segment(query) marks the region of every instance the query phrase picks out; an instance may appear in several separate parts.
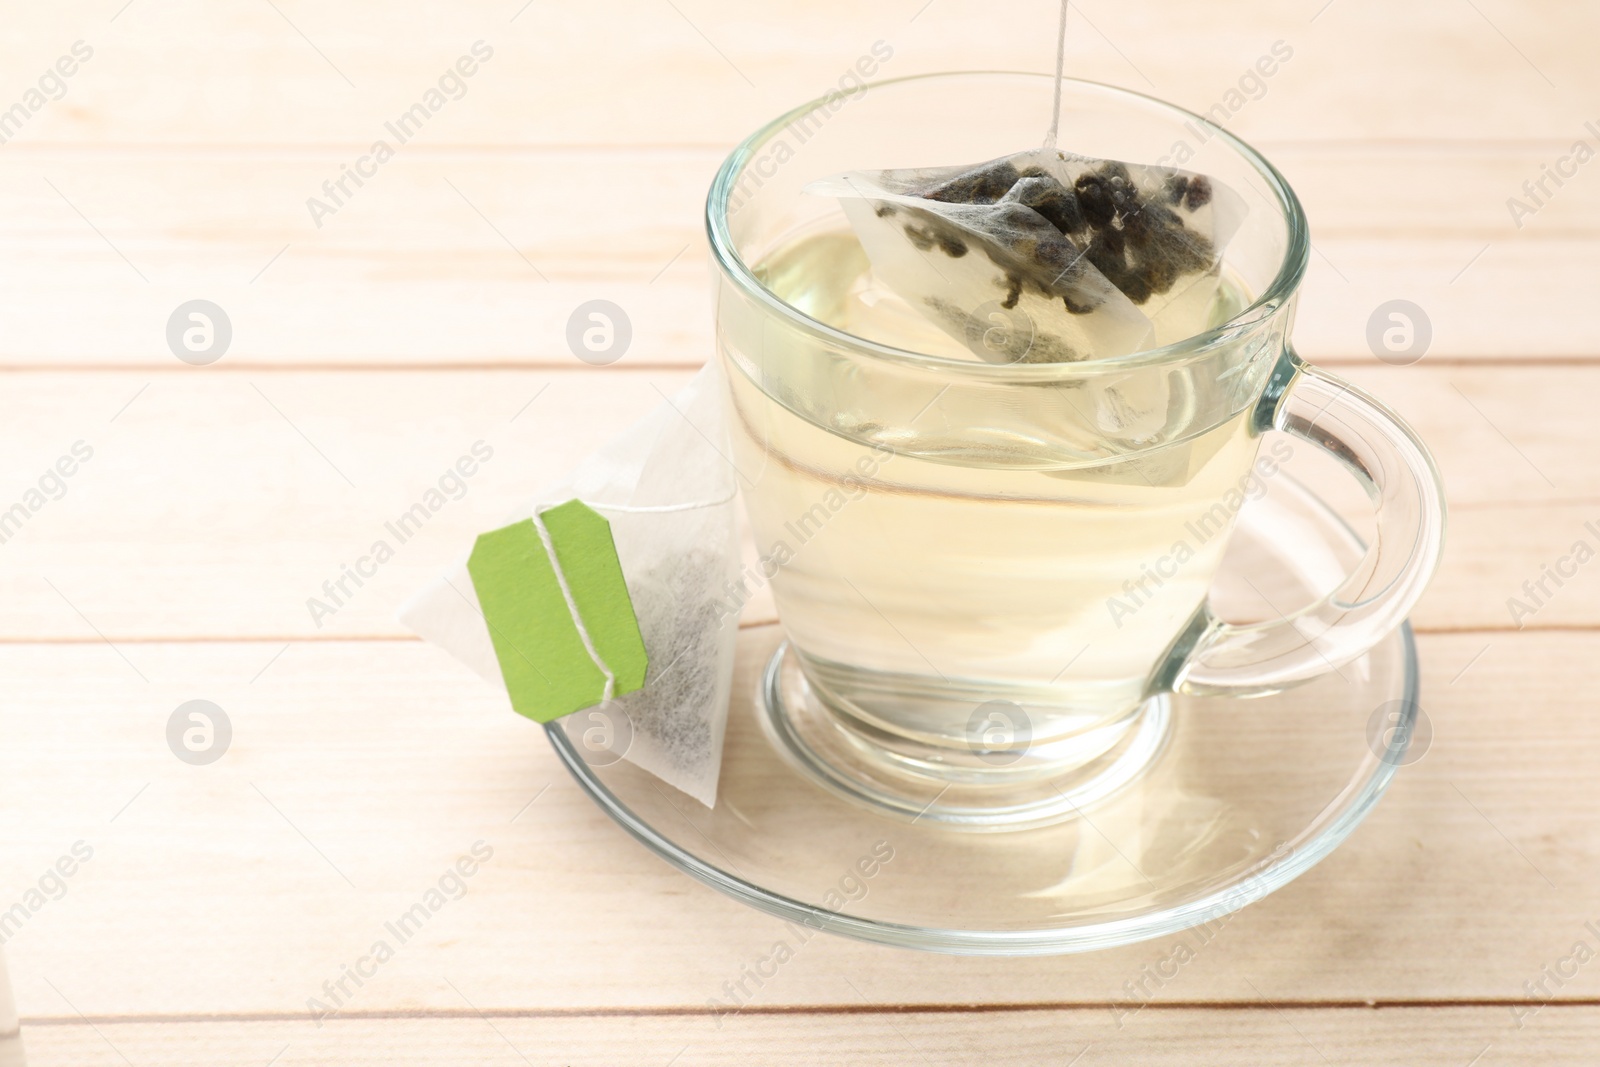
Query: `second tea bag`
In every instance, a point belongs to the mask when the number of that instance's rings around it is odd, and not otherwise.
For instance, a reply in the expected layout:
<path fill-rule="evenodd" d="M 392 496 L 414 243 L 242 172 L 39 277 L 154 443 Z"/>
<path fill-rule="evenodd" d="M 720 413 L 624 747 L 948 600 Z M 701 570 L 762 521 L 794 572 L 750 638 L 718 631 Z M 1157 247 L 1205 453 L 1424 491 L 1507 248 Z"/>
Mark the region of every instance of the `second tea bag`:
<path fill-rule="evenodd" d="M 1221 254 L 1248 210 L 1239 196 L 1206 176 L 1168 168 L 1089 158 L 1047 149 L 1035 149 L 977 165 L 853 172 L 810 184 L 807 193 L 837 197 L 881 282 L 981 357 L 992 362 L 1059 362 L 1112 357 L 1183 339 L 1207 328 L 1220 274 Z M 997 352 L 990 328 L 995 311 L 1022 313 L 1029 328 L 1004 332 L 1005 345 Z"/>
<path fill-rule="evenodd" d="M 602 759 L 624 758 L 710 807 L 715 804 L 738 628 L 726 606 L 727 590 L 740 565 L 735 516 L 736 484 L 726 451 L 721 372 L 714 362 L 698 373 L 681 392 L 589 456 L 564 480 L 535 495 L 516 518 L 551 517 L 578 502 L 605 521 L 648 661 L 641 687 L 614 687 L 618 695 L 597 704 L 598 718 L 584 711 L 561 719 L 570 739 L 595 725 L 607 732 Z M 400 619 L 421 636 L 445 648 L 494 684 L 509 686 L 468 557 L 403 606 Z M 576 578 L 556 542 L 553 553 L 563 570 L 562 591 L 581 602 Z M 512 652 L 537 664 L 541 650 L 532 646 Z M 596 656 L 594 667 L 620 675 L 619 665 Z M 594 622 L 574 601 L 567 608 L 588 623 Z"/>

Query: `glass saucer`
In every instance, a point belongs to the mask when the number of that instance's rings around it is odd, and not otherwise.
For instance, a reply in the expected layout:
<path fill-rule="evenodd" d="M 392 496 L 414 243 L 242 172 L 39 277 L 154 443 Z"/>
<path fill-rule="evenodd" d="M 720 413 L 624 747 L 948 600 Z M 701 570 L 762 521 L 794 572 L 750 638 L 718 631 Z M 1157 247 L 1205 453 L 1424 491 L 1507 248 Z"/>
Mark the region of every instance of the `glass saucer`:
<path fill-rule="evenodd" d="M 1315 865 L 1352 832 L 1384 792 L 1404 754 L 1416 712 L 1417 664 L 1409 626 L 1392 634 L 1369 654 L 1297 689 L 1248 699 L 1173 695 L 1164 700 L 1163 744 L 1140 773 L 1113 790 L 1084 798 L 1074 817 L 1042 827 L 976 834 L 855 804 L 787 758 L 764 728 L 760 686 L 783 641 L 780 626 L 764 626 L 742 633 L 716 809 L 709 810 L 626 761 L 585 757 L 582 743 L 555 722 L 546 728 L 557 753 L 586 792 L 632 835 L 681 871 L 755 907 L 806 926 L 883 944 L 964 954 L 1043 955 L 1106 948 L 1170 934 L 1218 918 L 1261 898 Z M 1212 597 L 1220 612 L 1239 619 L 1283 605 L 1304 605 L 1331 590 L 1363 557 L 1362 542 L 1321 499 L 1283 473 L 1241 513 Z"/>

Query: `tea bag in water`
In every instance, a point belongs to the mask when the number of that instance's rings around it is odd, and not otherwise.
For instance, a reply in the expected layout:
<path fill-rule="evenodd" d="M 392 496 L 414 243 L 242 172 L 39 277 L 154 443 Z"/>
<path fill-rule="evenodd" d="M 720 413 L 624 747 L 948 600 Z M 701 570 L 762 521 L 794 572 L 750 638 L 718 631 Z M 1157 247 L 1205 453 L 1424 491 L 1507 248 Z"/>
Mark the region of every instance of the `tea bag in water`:
<path fill-rule="evenodd" d="M 1222 253 L 1248 210 L 1241 197 L 1206 176 L 1169 168 L 1084 157 L 1041 147 L 977 165 L 853 172 L 809 184 L 807 193 L 838 198 L 880 281 L 983 358 L 992 362 L 1059 362 L 1115 356 L 1178 340 L 1205 329 L 1217 289 Z M 990 330 L 995 310 L 1025 314 L 1029 329 L 998 333 Z M 997 352 L 992 341 L 997 335 L 1011 339 Z"/>
<path fill-rule="evenodd" d="M 577 750 L 588 758 L 597 756 L 580 741 L 591 726 L 607 735 L 596 765 L 623 757 L 709 806 L 714 806 L 738 630 L 737 612 L 728 610 L 726 590 L 740 568 L 734 506 L 736 487 L 733 470 L 718 449 L 725 436 L 720 370 L 711 363 L 675 397 L 583 461 L 568 479 L 537 494 L 517 518 L 524 518 L 571 499 L 581 500 L 607 521 L 648 659 L 643 687 L 562 720 Z M 446 649 L 496 685 L 506 684 L 464 555 L 460 564 L 401 608 L 401 620 L 420 635 Z"/>

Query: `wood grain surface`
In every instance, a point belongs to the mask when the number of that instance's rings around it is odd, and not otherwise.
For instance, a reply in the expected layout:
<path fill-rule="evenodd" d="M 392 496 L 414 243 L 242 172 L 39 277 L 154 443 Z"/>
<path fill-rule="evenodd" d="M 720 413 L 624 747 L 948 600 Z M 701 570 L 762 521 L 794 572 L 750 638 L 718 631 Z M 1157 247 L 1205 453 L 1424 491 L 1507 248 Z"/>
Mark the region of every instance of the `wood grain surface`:
<path fill-rule="evenodd" d="M 1507 604 L 1600 523 L 1593 409 L 1600 387 L 1600 329 L 1591 294 L 1600 253 L 1600 166 L 1582 165 L 1521 214 L 1508 205 L 1583 140 L 1600 149 L 1599 8 L 1502 0 L 1073 3 L 1068 70 L 1204 110 L 1232 99 L 1227 125 L 1273 158 L 1306 203 L 1316 249 L 1295 329 L 1297 347 L 1391 403 L 1433 447 L 1453 506 L 1446 563 L 1415 615 L 1433 743 L 1344 847 L 1291 886 L 1251 907 L 1139 1008 L 1124 991 L 1171 951 L 1173 938 L 1079 957 L 1011 961 L 915 955 L 819 935 L 737 1016 L 709 1010 L 723 983 L 784 933 L 781 924 L 678 875 L 613 826 L 568 779 L 541 734 L 459 664 L 398 626 L 394 609 L 483 530 L 684 382 L 713 346 L 702 206 L 709 179 L 731 144 L 781 110 L 826 91 L 877 40 L 893 47 L 882 75 L 1051 66 L 1053 3 L 629 0 L 314 5 L 303 0 L 99 0 L 17 8 L 0 39 L 0 114 L 81 41 L 93 52 L 0 145 L 0 512 L 79 446 L 92 452 L 0 547 L 0 913 L 25 898 L 74 846 L 90 852 L 3 941 L 30 1064 L 1311 1064 L 1591 1064 L 1600 1038 L 1600 962 L 1600 870 L 1594 779 L 1600 748 L 1600 567 L 1583 567 L 1531 616 Z M 320 1027 L 305 1004 L 447 867 L 481 840 L 494 855 L 427 929 Z M 479 440 L 495 456 L 341 611 L 317 624 L 304 603 Z M 492 53 L 421 132 L 319 228 L 305 203 L 480 40 Z M 617 301 L 633 319 L 634 346 L 615 367 L 586 368 L 565 347 L 567 315 L 593 297 Z M 173 707 L 198 697 L 227 708 L 236 736 L 225 760 L 197 769 L 173 759 L 162 734 Z M 166 349 L 166 317 L 194 297 L 225 307 L 235 336 L 222 362 L 190 368 Z M 1420 363 L 1386 367 L 1368 346 L 1368 318 L 1390 298 L 1422 306 L 1434 338 Z M 746 608 L 744 646 L 772 640 L 770 601 Z M 1279 40 L 1294 56 L 1259 84 L 1240 79 Z"/>

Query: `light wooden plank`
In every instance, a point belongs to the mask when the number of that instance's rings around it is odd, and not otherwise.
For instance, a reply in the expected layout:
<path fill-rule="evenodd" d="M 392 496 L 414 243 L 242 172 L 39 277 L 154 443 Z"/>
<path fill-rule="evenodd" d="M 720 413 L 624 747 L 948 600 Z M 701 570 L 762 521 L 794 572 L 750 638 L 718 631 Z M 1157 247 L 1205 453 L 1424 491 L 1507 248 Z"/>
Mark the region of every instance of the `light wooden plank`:
<path fill-rule="evenodd" d="M 743 1017 L 719 1030 L 702 1017 L 411 1019 L 340 1022 L 318 1031 L 300 1022 L 56 1025 L 26 1029 L 29 1063 L 97 1066 L 132 1062 L 153 1067 L 266 1062 L 276 1055 L 275 1065 L 458 1064 L 678 1065 L 807 1065 L 990 1064 L 1023 1067 L 1074 1062 L 1083 1067 L 1123 1063 L 1168 1067 L 1226 1063 L 1281 1067 L 1329 1063 L 1377 1067 L 1403 1062 L 1410 1067 L 1461 1067 L 1477 1056 L 1482 1067 L 1532 1062 L 1560 1067 L 1589 1064 L 1600 1027 L 1600 1010 L 1553 1008 L 1518 1032 L 1500 1007 L 1402 1010 L 1149 1010 L 1119 1030 L 1099 1011 Z"/>
<path fill-rule="evenodd" d="M 568 319 L 581 302 L 602 297 L 620 305 L 632 320 L 631 365 L 695 363 L 712 351 L 711 273 L 701 218 L 705 193 L 723 152 L 717 149 L 483 151 L 407 148 L 318 227 L 305 206 L 349 159 L 327 148 L 233 151 L 10 150 L 0 160 L 0 232 L 11 250 L 0 270 L 0 299 L 14 309 L 0 343 L 0 365 L 176 365 L 164 331 L 175 307 L 198 296 L 219 303 L 232 321 L 233 339 L 224 360 L 233 364 L 476 363 L 575 366 L 564 336 Z M 1316 357 L 1372 363 L 1367 323 L 1381 303 L 1401 297 L 1420 305 L 1430 320 L 1434 357 L 1593 356 L 1600 353 L 1600 324 L 1588 311 L 1588 267 L 1600 249 L 1600 182 L 1575 179 L 1519 230 L 1505 206 L 1559 145 L 1420 146 L 1264 144 L 1296 185 L 1308 209 L 1316 244 L 1295 333 L 1301 349 Z"/>
<path fill-rule="evenodd" d="M 4 433 L 19 446 L 5 455 L 7 509 L 80 439 L 96 452 L 67 483 L 66 496 L 46 504 L 4 548 L 2 582 L 9 593 L 30 589 L 19 632 L 92 634 L 95 627 L 112 636 L 146 630 L 227 636 L 240 624 L 259 635 L 340 636 L 375 628 L 384 635 L 403 634 L 393 616 L 398 605 L 467 550 L 475 533 L 500 526 L 529 495 L 565 474 L 587 453 L 662 402 L 688 379 L 685 372 L 440 373 L 350 374 L 295 376 L 195 372 L 165 375 L 20 375 L 6 379 Z M 395 555 L 322 626 L 313 623 L 306 602 L 382 539 Z M 444 478 L 447 502 L 408 540 L 389 529 Z M 494 453 L 470 479 L 451 479 L 454 465 L 478 442 Z M 21 428 L 29 417 L 42 420 L 33 435 Z"/>
<path fill-rule="evenodd" d="M 580 458 L 672 394 L 688 377 L 683 371 L 229 373 L 213 368 L 170 373 L 13 373 L 0 380 L 0 511 L 20 501 L 79 440 L 95 453 L 65 484 L 65 496 L 46 503 L 0 546 L 0 638 L 84 640 L 219 637 L 396 637 L 408 634 L 393 618 L 399 605 L 465 551 L 475 533 L 498 526 L 530 494 L 565 475 Z M 1455 511 L 1445 567 L 1415 617 L 1424 628 L 1596 625 L 1600 571 L 1584 566 L 1558 588 L 1548 581 L 1534 617 L 1513 619 L 1506 601 L 1559 562 L 1581 538 L 1600 543 L 1600 482 L 1588 457 L 1588 399 L 1600 385 L 1600 367 L 1535 367 L 1510 375 L 1484 369 L 1431 367 L 1427 362 L 1408 368 L 1346 369 L 1415 424 L 1438 458 Z M 479 440 L 496 451 L 464 488 L 404 544 L 385 526 L 415 504 Z M 314 620 L 308 603 L 381 539 L 396 554 L 332 616 Z M 756 600 L 751 618 L 771 618 L 769 601 Z M 1357 518 L 1366 504 L 1358 496 L 1340 502 Z M 1347 491 L 1352 484 L 1340 474 L 1324 482 Z"/>
<path fill-rule="evenodd" d="M 9 681 L 0 712 L 0 807 L 28 815 L 10 824 L 0 874 L 7 909 L 80 839 L 94 854 L 5 945 L 22 1016 L 68 1015 L 51 983 L 85 1014 L 278 1012 L 297 1015 L 480 839 L 494 853 L 448 904 L 347 1002 L 352 1011 L 460 1008 L 453 981 L 482 1009 L 672 1006 L 699 1010 L 791 930 L 674 872 L 615 827 L 566 777 L 537 727 L 513 714 L 487 684 L 427 645 L 339 643 L 124 646 L 127 663 L 105 646 L 0 646 L 0 671 Z M 1315 871 L 1236 917 L 1150 996 L 1169 1002 L 1516 1000 L 1580 939 L 1594 945 L 1595 902 L 1583 890 L 1600 876 L 1600 846 L 1587 799 L 1600 726 L 1583 701 L 1600 635 L 1549 633 L 1423 637 L 1423 704 L 1435 731 L 1425 757 L 1408 767 L 1362 829 Z M 1179 937 L 1072 958 L 1016 960 L 921 956 L 817 934 L 753 998 L 757 1005 L 1108 1003 L 1176 953 Z M 163 734 L 171 711 L 187 699 L 214 700 L 232 720 L 233 744 L 221 762 L 198 768 L 175 760 Z M 736 697 L 747 700 L 775 629 L 745 631 Z M 1555 990 L 1563 998 L 1600 996 L 1600 971 L 1590 966 Z"/>
<path fill-rule="evenodd" d="M 708 152 L 554 153 L 508 159 L 486 154 L 400 156 L 318 229 L 305 206 L 345 160 L 328 152 L 217 159 L 207 155 L 86 157 L 69 155 L 5 159 L 0 199 L 13 207 L 18 251 L 0 293 L 28 310 L 6 343 L 7 362 L 176 365 L 164 331 L 174 308 L 200 296 L 221 305 L 234 326 L 228 362 L 476 362 L 580 365 L 564 340 L 568 317 L 584 301 L 603 297 L 621 305 L 632 321 L 631 363 L 697 363 L 711 352 L 710 292 L 700 210 L 718 159 Z"/>
<path fill-rule="evenodd" d="M 365 144 L 381 124 L 420 96 L 471 43 L 482 38 L 496 50 L 462 99 L 441 112 L 430 135 L 470 142 L 605 143 L 726 143 L 780 111 L 826 90 L 878 39 L 895 47 L 884 76 L 957 69 L 1051 69 L 1057 5 L 1047 0 L 1010 5 L 1003 21 L 981 0 L 909 0 L 871 7 L 830 0 L 795 8 L 753 8 L 727 0 L 665 5 L 616 0 L 593 5 L 525 9 L 515 2 L 352 4 L 328 10 L 301 0 L 271 5 L 218 6 L 189 0 L 163 4 L 82 3 L 57 6 L 21 22 L 0 53 L 20 95 L 25 72 L 42 71 L 80 37 L 97 49 L 62 99 L 31 119 L 21 138 L 74 144 L 93 141 Z M 1437 0 L 1396 7 L 1357 0 L 1329 10 L 1257 0 L 1212 8 L 1137 9 L 1096 0 L 1081 6 L 1069 33 L 1069 68 L 1075 75 L 1118 83 L 1202 110 L 1218 104 L 1278 39 L 1295 54 L 1231 120 L 1247 136 L 1353 137 L 1575 137 L 1588 117 L 1581 104 L 1595 77 L 1583 45 L 1600 27 L 1590 9 L 1486 0 L 1477 7 Z"/>

